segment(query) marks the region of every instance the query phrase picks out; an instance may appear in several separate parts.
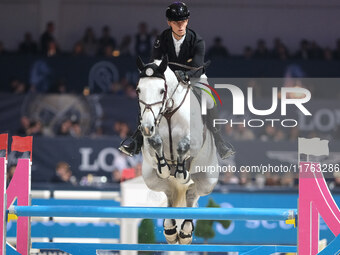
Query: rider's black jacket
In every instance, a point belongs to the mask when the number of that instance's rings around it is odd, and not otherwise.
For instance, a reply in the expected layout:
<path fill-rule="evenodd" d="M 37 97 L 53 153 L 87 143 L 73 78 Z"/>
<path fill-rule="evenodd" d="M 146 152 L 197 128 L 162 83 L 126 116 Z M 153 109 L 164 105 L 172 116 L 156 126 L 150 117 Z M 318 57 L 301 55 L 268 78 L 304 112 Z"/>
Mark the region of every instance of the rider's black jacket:
<path fill-rule="evenodd" d="M 187 28 L 186 36 L 181 46 L 180 51 L 178 57 L 176 56 L 175 47 L 173 42 L 172 33 L 170 28 L 164 31 L 155 41 L 153 48 L 152 56 L 152 60 L 161 59 L 163 55 L 168 55 L 169 62 L 174 62 L 194 67 L 198 67 L 203 66 L 204 62 L 205 48 L 205 43 L 203 39 L 196 33 L 192 30 Z M 203 72 L 204 74 L 204 69 L 200 69 L 199 71 L 193 70 L 188 70 L 184 68 L 172 65 L 168 65 L 173 71 L 178 70 L 185 71 L 188 76 L 196 78 L 200 77 Z"/>

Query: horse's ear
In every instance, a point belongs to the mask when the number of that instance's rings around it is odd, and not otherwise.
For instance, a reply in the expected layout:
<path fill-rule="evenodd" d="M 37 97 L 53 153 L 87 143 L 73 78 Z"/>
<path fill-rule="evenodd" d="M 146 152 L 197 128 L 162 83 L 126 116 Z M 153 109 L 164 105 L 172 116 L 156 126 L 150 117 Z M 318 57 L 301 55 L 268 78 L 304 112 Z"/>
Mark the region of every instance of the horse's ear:
<path fill-rule="evenodd" d="M 158 68 L 158 69 L 160 73 L 164 73 L 168 65 L 168 56 L 166 55 L 162 57 L 162 60 Z"/>
<path fill-rule="evenodd" d="M 141 56 L 138 56 L 136 61 L 137 65 L 138 68 L 140 72 L 145 68 L 145 65 L 140 57 Z"/>

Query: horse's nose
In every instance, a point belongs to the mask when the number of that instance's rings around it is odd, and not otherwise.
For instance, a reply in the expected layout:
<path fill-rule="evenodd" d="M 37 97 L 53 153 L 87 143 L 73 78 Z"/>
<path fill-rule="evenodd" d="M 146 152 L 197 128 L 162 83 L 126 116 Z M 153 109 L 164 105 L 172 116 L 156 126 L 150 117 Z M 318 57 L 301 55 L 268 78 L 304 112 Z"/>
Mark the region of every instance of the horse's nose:
<path fill-rule="evenodd" d="M 154 129 L 154 127 L 155 126 L 146 124 L 141 126 L 144 137 L 145 136 L 149 137 L 153 135 Z"/>

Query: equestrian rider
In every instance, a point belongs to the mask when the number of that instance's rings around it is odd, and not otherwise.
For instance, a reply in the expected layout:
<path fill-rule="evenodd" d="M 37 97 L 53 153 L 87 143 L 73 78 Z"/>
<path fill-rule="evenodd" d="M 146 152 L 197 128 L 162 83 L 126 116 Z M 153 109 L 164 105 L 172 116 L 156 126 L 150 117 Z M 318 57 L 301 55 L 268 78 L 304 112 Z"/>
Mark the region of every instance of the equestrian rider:
<path fill-rule="evenodd" d="M 169 61 L 192 67 L 204 67 L 205 44 L 204 40 L 195 32 L 187 27 L 190 13 L 185 3 L 180 2 L 176 2 L 168 6 L 166 13 L 167 22 L 170 28 L 166 29 L 155 41 L 152 54 L 152 59 L 161 59 L 163 55 L 168 55 Z M 213 127 L 213 121 L 217 116 L 217 111 L 213 104 L 208 103 L 207 118 L 207 127 L 213 134 L 218 153 L 222 159 L 224 159 L 235 153 L 234 151 L 224 143 L 222 136 L 219 130 Z M 188 83 L 190 78 L 207 78 L 204 74 L 204 68 L 193 70 L 189 70 L 186 68 L 175 65 L 168 66 L 174 71 L 178 79 L 184 83 Z M 141 132 L 138 128 L 132 137 L 131 136 L 132 141 L 129 145 L 120 145 L 119 150 L 124 153 L 131 156 L 139 153 L 143 144 L 143 137 Z"/>

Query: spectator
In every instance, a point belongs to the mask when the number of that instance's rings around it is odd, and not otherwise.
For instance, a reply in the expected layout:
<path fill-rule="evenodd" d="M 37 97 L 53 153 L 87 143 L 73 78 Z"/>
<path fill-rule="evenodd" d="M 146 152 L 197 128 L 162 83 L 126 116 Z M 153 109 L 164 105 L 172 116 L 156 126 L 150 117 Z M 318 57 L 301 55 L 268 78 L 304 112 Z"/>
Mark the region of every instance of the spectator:
<path fill-rule="evenodd" d="M 0 40 L 0 56 L 3 55 L 7 55 L 8 53 L 8 52 L 4 47 L 3 41 L 2 43 Z"/>
<path fill-rule="evenodd" d="M 272 54 L 273 58 L 279 59 L 283 60 L 288 59 L 289 55 L 288 51 L 285 45 L 281 42 L 280 38 L 275 38 L 274 41 L 274 47 L 272 51 Z"/>
<path fill-rule="evenodd" d="M 10 85 L 12 94 L 13 93 L 14 94 L 25 94 L 27 90 L 27 87 L 25 83 L 16 78 L 15 78 L 11 81 Z"/>
<path fill-rule="evenodd" d="M 26 116 L 22 116 L 20 119 L 20 127 L 18 131 L 17 130 L 17 135 L 25 136 L 27 135 L 27 131 L 30 127 L 30 119 Z"/>
<path fill-rule="evenodd" d="M 57 135 L 64 136 L 80 137 L 82 135 L 82 131 L 78 117 L 74 114 L 68 119 L 64 120 L 60 126 L 59 131 L 58 129 Z"/>
<path fill-rule="evenodd" d="M 264 40 L 263 39 L 259 39 L 257 43 L 257 47 L 254 54 L 254 58 L 261 59 L 265 59 L 269 57 L 269 52 L 266 46 L 266 44 Z"/>
<path fill-rule="evenodd" d="M 244 59 L 252 59 L 254 54 L 253 50 L 250 46 L 246 46 L 244 49 L 243 55 Z"/>
<path fill-rule="evenodd" d="M 99 40 L 99 54 L 107 56 L 106 52 L 107 54 L 108 49 L 112 49 L 111 52 L 116 48 L 116 42 L 114 38 L 110 36 L 110 29 L 107 25 L 103 27 L 102 32 L 102 36 Z M 112 54 L 111 55 L 112 57 Z"/>
<path fill-rule="evenodd" d="M 322 59 L 323 53 L 323 51 L 321 47 L 314 41 L 312 41 L 310 45 L 310 58 L 313 59 Z"/>
<path fill-rule="evenodd" d="M 51 42 L 55 42 L 54 34 L 55 28 L 55 27 L 54 23 L 50 21 L 50 22 L 47 23 L 47 26 L 45 32 L 41 35 L 40 42 L 41 50 L 43 55 L 48 55 L 49 50 L 51 46 L 50 45 Z M 55 44 L 56 46 L 56 43 Z"/>
<path fill-rule="evenodd" d="M 50 57 L 56 56 L 60 54 L 59 49 L 55 41 L 50 41 L 47 46 L 47 50 L 46 54 L 49 58 Z"/>
<path fill-rule="evenodd" d="M 136 55 L 141 57 L 142 59 L 146 61 L 149 60 L 151 53 L 151 37 L 147 30 L 147 25 L 145 22 L 141 22 L 138 27 L 138 32 L 135 37 L 135 51 Z"/>
<path fill-rule="evenodd" d="M 229 55 L 229 53 L 227 49 L 222 43 L 222 39 L 219 37 L 215 37 L 213 46 L 208 50 L 208 57 L 214 58 L 215 57 L 228 57 Z"/>
<path fill-rule="evenodd" d="M 107 45 L 106 47 L 105 45 L 104 51 L 104 55 L 105 57 L 109 58 L 113 57 L 113 53 L 114 49 L 111 45 Z"/>
<path fill-rule="evenodd" d="M 115 133 L 115 134 L 119 135 L 121 139 L 126 139 L 129 134 L 130 130 L 127 123 L 119 121 L 116 121 L 114 124 L 113 129 Z"/>
<path fill-rule="evenodd" d="M 24 36 L 24 41 L 20 43 L 19 48 L 19 53 L 24 54 L 37 54 L 38 50 L 38 47 L 36 42 L 32 40 L 32 35 L 30 34 L 32 33 L 26 32 Z"/>
<path fill-rule="evenodd" d="M 118 169 L 114 169 L 116 170 L 113 170 L 112 175 L 112 183 L 120 183 L 121 181 L 121 173 Z"/>
<path fill-rule="evenodd" d="M 97 54 L 98 50 L 98 42 L 92 28 L 90 27 L 89 26 L 86 30 L 82 39 L 83 49 L 84 47 L 84 53 L 88 56 L 94 56 Z"/>
<path fill-rule="evenodd" d="M 335 59 L 338 59 L 339 61 L 340 57 L 340 38 L 339 38 L 336 43 L 336 49 L 335 49 L 333 54 Z"/>
<path fill-rule="evenodd" d="M 55 173 L 51 180 L 51 182 L 56 183 L 66 183 L 74 185 L 76 185 L 76 179 L 73 175 L 72 177 L 72 172 L 68 163 L 61 161 L 56 165 L 56 168 Z"/>
<path fill-rule="evenodd" d="M 131 36 L 127 35 L 126 34 L 123 38 L 119 48 L 120 54 L 122 56 L 130 56 L 131 54 L 130 48 L 131 46 Z"/>
<path fill-rule="evenodd" d="M 300 43 L 300 48 L 297 52 L 296 54 L 296 58 L 301 59 L 310 59 L 310 51 L 309 46 L 310 48 L 309 42 L 305 39 L 303 39 Z"/>
<path fill-rule="evenodd" d="M 72 124 L 71 120 L 67 119 L 68 120 L 63 121 L 57 133 L 57 135 L 62 136 L 66 136 L 70 135 L 70 130 L 72 126 Z"/>
<path fill-rule="evenodd" d="M 38 136 L 42 135 L 43 132 L 42 131 L 43 127 L 42 129 L 42 123 L 39 121 L 35 121 L 31 122 L 29 127 L 26 131 L 26 135 L 34 136 Z"/>
<path fill-rule="evenodd" d="M 269 124 L 265 126 L 264 135 L 263 133 L 260 137 L 260 139 L 263 141 L 274 141 L 275 136 L 276 132 L 276 128 L 274 127 L 270 124 Z"/>
<path fill-rule="evenodd" d="M 10 183 L 14 175 L 15 169 L 16 169 L 16 165 L 12 165 L 7 169 L 6 182 L 7 188 Z"/>
<path fill-rule="evenodd" d="M 323 59 L 328 61 L 333 60 L 333 53 L 331 49 L 327 47 L 327 48 L 324 49 L 323 54 Z"/>
<path fill-rule="evenodd" d="M 84 48 L 82 42 L 78 42 L 74 45 L 72 55 L 75 56 L 83 56 L 85 55 Z"/>
<path fill-rule="evenodd" d="M 242 125 L 238 125 L 237 127 L 237 131 L 233 138 L 236 140 L 243 141 L 255 140 L 255 136 L 252 130 L 251 129 L 246 127 Z"/>

